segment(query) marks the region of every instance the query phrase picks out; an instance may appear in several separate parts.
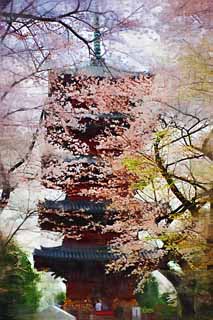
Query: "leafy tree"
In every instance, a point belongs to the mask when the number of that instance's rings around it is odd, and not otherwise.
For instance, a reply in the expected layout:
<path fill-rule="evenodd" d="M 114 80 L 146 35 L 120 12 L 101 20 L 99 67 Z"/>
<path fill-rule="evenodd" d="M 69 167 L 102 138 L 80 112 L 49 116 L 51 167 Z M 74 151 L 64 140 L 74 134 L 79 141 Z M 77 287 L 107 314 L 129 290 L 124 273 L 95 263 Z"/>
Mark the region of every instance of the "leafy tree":
<path fill-rule="evenodd" d="M 137 300 L 142 309 L 150 309 L 153 311 L 155 306 L 160 303 L 162 303 L 161 296 L 159 292 L 159 287 L 156 279 L 152 276 L 145 282 L 143 289 L 143 292 L 137 294 Z"/>
<path fill-rule="evenodd" d="M 171 74 L 176 81 L 176 90 L 171 90 L 171 86 L 164 87 L 164 96 L 154 99 L 163 107 L 152 142 L 149 146 L 124 159 L 123 163 L 126 168 L 137 177 L 132 185 L 132 189 L 141 203 L 141 211 L 147 212 L 147 217 L 142 220 L 136 219 L 128 220 L 124 225 L 123 220 L 119 221 L 121 237 L 113 242 L 119 250 L 125 254 L 125 259 L 118 261 L 119 267 L 113 260 L 113 269 L 120 270 L 126 267 L 131 272 L 136 273 L 141 277 L 150 272 L 156 267 L 166 269 L 168 261 L 173 259 L 179 262 L 184 271 L 188 272 L 187 276 L 179 276 L 179 283 L 170 278 L 177 289 L 183 310 L 183 318 L 189 311 L 195 316 L 194 295 L 198 284 L 196 279 L 196 284 L 190 282 L 188 275 L 195 270 L 204 269 L 213 262 L 208 260 L 207 252 L 211 254 L 211 249 L 207 242 L 205 231 L 205 225 L 211 212 L 204 209 L 204 205 L 208 204 L 212 205 L 213 194 L 212 187 L 212 159 L 212 136 L 211 123 L 205 109 L 211 107 L 212 95 L 211 85 L 209 80 L 212 74 L 211 65 L 212 58 L 209 41 L 205 39 L 197 46 L 192 45 L 179 60 L 179 75 Z M 150 234 L 141 240 L 138 236 L 140 231 Z M 155 206 L 161 211 L 151 219 Z M 158 249 L 157 240 L 163 240 L 163 246 Z M 146 203 L 150 204 L 149 210 L 144 211 Z M 144 253 L 145 245 L 147 245 L 146 252 Z M 180 282 L 183 286 L 182 292 Z"/>
<path fill-rule="evenodd" d="M 172 15 L 176 17 L 181 17 L 185 24 L 187 21 L 189 26 L 193 27 L 193 22 L 195 23 L 196 22 L 199 28 L 203 27 L 208 28 L 210 29 L 212 24 L 212 19 L 211 21 L 212 15 L 213 5 L 211 0 L 187 0 L 189 1 L 182 0 L 172 1 L 174 0 L 169 0 L 170 6 L 171 6 L 170 10 L 172 11 Z"/>
<path fill-rule="evenodd" d="M 212 85 L 211 81 L 212 75 L 212 64 L 213 60 L 212 53 L 212 42 L 211 38 L 207 35 L 200 40 L 198 44 L 189 44 L 188 42 L 184 49 L 184 54 L 179 58 L 180 72 L 181 78 L 180 83 L 180 87 L 178 91 L 180 101 L 184 102 L 185 101 L 191 104 L 198 105 L 202 102 L 202 110 L 205 106 L 210 115 L 211 114 L 212 94 Z"/>
<path fill-rule="evenodd" d="M 63 292 L 60 292 L 56 295 L 55 300 L 57 304 L 62 305 L 64 304 L 66 297 L 66 296 L 65 292 L 61 291 Z"/>
<path fill-rule="evenodd" d="M 176 306 L 172 305 L 173 303 L 173 298 L 172 300 L 169 293 L 165 293 L 161 294 L 159 291 L 159 286 L 157 281 L 152 275 L 144 284 L 142 293 L 139 292 L 136 297 L 138 302 L 142 309 L 143 314 L 144 313 L 148 313 L 155 312 L 157 313 L 159 318 L 163 317 L 165 318 L 161 318 L 165 320 L 168 319 L 172 319 L 172 318 L 176 312 Z"/>
<path fill-rule="evenodd" d="M 0 315 L 0 319 L 5 320 L 16 319 L 20 317 L 25 314 L 30 314 L 35 312 L 38 307 L 40 298 L 40 294 L 37 288 L 37 284 L 39 280 L 38 274 L 33 270 L 29 261 L 26 254 L 19 248 L 15 242 L 11 242 L 6 245 L 3 237 L 1 234 L 0 243 L 0 308 L 1 312 Z"/>

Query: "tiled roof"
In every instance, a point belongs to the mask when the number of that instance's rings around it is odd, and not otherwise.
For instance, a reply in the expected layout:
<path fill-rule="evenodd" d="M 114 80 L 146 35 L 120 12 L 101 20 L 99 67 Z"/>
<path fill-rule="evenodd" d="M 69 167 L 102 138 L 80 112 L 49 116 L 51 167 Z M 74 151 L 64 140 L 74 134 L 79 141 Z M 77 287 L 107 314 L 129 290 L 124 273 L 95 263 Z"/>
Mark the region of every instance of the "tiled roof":
<path fill-rule="evenodd" d="M 75 156 L 71 154 L 69 155 L 65 155 L 63 160 L 65 161 L 63 162 L 71 163 L 75 161 L 79 161 L 77 162 L 81 163 L 96 164 L 98 160 L 99 161 L 102 159 L 99 159 L 95 156 L 87 155 L 83 155 Z"/>
<path fill-rule="evenodd" d="M 143 259 L 147 260 L 145 259 L 157 259 L 161 257 L 162 250 L 155 248 L 153 249 L 149 249 L 151 250 L 143 249 L 145 250 L 141 251 L 140 255 Z"/>
<path fill-rule="evenodd" d="M 104 246 L 86 247 L 72 247 L 68 248 L 61 246 L 57 246 L 59 247 L 46 248 L 48 247 L 41 247 L 41 249 L 35 249 L 33 254 L 34 258 L 37 257 L 43 257 L 49 259 L 56 259 L 65 261 L 69 262 L 78 260 L 79 261 L 85 261 L 83 260 L 92 261 L 108 261 L 113 259 L 116 258 L 116 255 L 110 251 L 109 247 Z"/>
<path fill-rule="evenodd" d="M 105 211 L 108 204 L 107 202 L 95 202 L 87 200 L 72 200 L 66 199 L 59 201 L 45 200 L 42 205 L 45 209 L 61 210 L 65 212 L 74 212 L 79 211 L 84 212 L 90 214 L 103 214 Z"/>
<path fill-rule="evenodd" d="M 66 68 L 60 69 L 59 67 L 56 71 L 63 76 L 64 75 L 70 75 L 68 74 L 75 75 L 80 75 L 96 77 L 107 77 L 112 78 L 116 77 L 117 78 L 124 77 L 125 75 L 132 76 L 137 76 L 142 74 L 147 77 L 147 73 L 142 71 L 143 72 L 131 72 L 133 71 L 123 69 L 119 66 L 116 67 L 107 65 L 104 60 L 102 60 L 98 63 L 82 64 L 76 68 L 70 68 L 64 69 Z"/>
<path fill-rule="evenodd" d="M 34 258 L 37 257 L 43 257 L 47 259 L 52 259 L 61 260 L 69 262 L 74 261 L 107 261 L 115 259 L 119 257 L 118 253 L 113 253 L 109 247 L 105 246 L 83 247 L 69 247 L 59 246 L 57 247 L 51 247 L 49 248 L 45 247 L 41 247 L 41 249 L 35 249 L 33 254 Z M 141 257 L 144 259 L 152 259 L 159 258 L 159 254 L 158 250 L 143 250 L 141 253 Z"/>
<path fill-rule="evenodd" d="M 128 117 L 128 115 L 124 113 L 118 112 L 111 112 L 109 113 L 90 114 L 85 114 L 85 116 L 83 114 L 83 117 L 89 117 L 88 118 L 90 117 L 95 119 L 98 118 L 96 119 L 113 120 L 120 120 L 127 119 Z"/>

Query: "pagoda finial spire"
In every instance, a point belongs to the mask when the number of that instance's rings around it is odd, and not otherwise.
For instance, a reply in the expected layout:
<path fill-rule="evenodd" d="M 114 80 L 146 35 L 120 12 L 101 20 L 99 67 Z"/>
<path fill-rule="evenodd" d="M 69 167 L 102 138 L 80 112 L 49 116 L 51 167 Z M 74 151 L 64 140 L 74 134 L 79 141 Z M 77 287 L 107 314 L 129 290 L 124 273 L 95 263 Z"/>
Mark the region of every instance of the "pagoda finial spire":
<path fill-rule="evenodd" d="M 92 59 L 93 64 L 95 61 L 96 63 L 100 61 L 101 61 L 101 39 L 100 24 L 100 20 L 98 7 L 97 0 L 95 2 L 94 19 L 94 54 L 94 59 Z"/>
<path fill-rule="evenodd" d="M 99 16 L 97 12 L 95 14 L 95 23 L 94 40 L 94 48 L 95 58 L 99 60 L 101 59 L 101 40 L 100 25 Z"/>

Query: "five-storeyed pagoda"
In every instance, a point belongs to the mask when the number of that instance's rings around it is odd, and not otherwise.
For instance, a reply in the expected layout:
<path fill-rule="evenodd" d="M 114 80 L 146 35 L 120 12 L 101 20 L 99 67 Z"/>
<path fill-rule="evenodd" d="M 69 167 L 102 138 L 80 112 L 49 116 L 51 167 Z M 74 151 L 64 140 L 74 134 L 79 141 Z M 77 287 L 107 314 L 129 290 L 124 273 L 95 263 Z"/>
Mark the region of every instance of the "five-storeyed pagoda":
<path fill-rule="evenodd" d="M 100 318 L 107 317 L 111 319 L 122 310 L 125 314 L 125 319 L 131 319 L 131 309 L 136 303 L 133 293 L 134 281 L 123 274 L 106 274 L 105 267 L 108 262 L 115 258 L 114 254 L 109 250 L 108 243 L 116 235 L 111 232 L 102 233 L 102 227 L 113 224 L 114 220 L 113 210 L 108 208 L 111 199 L 99 199 L 98 193 L 91 195 L 90 188 L 98 188 L 107 184 L 110 177 L 104 174 L 108 155 L 116 157 L 122 153 L 121 149 L 100 146 L 99 141 L 108 135 L 121 135 L 129 127 L 128 118 L 124 113 L 115 111 L 106 113 L 98 111 L 97 105 L 82 101 L 82 96 L 77 96 L 76 92 L 86 89 L 94 81 L 102 81 L 107 78 L 111 81 L 112 90 L 117 80 L 127 75 L 107 66 L 101 56 L 100 43 L 100 34 L 97 27 L 95 34 L 94 48 L 95 56 L 91 61 L 90 65 L 75 71 L 62 71 L 50 72 L 49 81 L 49 90 L 50 102 L 45 112 L 46 120 L 46 143 L 59 150 L 58 154 L 43 157 L 43 184 L 49 188 L 60 189 L 66 193 L 66 199 L 54 201 L 47 200 L 39 205 L 39 223 L 42 230 L 56 231 L 62 233 L 64 237 L 62 246 L 56 247 L 35 249 L 34 254 L 35 265 L 38 270 L 48 270 L 65 279 L 67 290 L 67 297 L 64 308 L 79 319 L 89 319 L 89 315 Z M 102 303 L 102 311 L 95 311 L 94 306 L 99 299 Z M 128 74 L 129 78 L 134 82 L 138 74 Z M 120 187 L 125 191 L 126 186 L 121 183 Z M 131 97 L 127 97 L 127 103 L 131 103 Z M 117 95 L 114 102 L 116 107 L 116 99 L 121 99 Z M 75 119 L 75 124 L 71 119 Z"/>

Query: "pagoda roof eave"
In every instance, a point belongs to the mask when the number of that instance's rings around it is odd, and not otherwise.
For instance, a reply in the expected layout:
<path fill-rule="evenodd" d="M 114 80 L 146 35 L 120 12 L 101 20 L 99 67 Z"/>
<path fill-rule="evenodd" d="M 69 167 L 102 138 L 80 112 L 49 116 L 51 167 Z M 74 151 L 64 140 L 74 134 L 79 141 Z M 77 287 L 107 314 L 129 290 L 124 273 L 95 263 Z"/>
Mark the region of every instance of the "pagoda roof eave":
<path fill-rule="evenodd" d="M 76 261 L 109 261 L 114 259 L 118 257 L 118 255 L 117 255 L 111 251 L 109 247 L 105 246 L 82 247 L 70 247 L 59 246 L 55 247 L 50 247 L 52 248 L 45 247 L 41 247 L 41 249 L 35 249 L 33 254 L 34 258 L 38 258 L 53 259 L 59 261 L 73 262 Z"/>
<path fill-rule="evenodd" d="M 66 247 L 62 246 L 52 247 L 41 247 L 41 249 L 35 249 L 33 253 L 34 259 L 36 258 L 53 259 L 59 261 L 73 262 L 78 261 L 100 261 L 105 262 L 115 260 L 121 257 L 122 253 L 117 253 L 112 251 L 112 249 L 108 246 L 88 246 L 82 247 L 76 246 L 70 247 Z M 158 250 L 156 249 L 142 250 L 140 255 L 142 259 L 156 259 L 160 258 L 161 250 Z"/>
<path fill-rule="evenodd" d="M 82 64 L 78 66 L 72 68 L 68 67 L 51 69 L 57 73 L 61 74 L 82 75 L 100 77 L 105 77 L 114 78 L 128 76 L 136 76 L 144 75 L 145 77 L 149 77 L 153 75 L 148 72 L 144 71 L 133 71 L 126 69 L 109 65 L 104 62 L 100 62 L 97 64 L 92 64 L 94 63 L 86 64 Z"/>
<path fill-rule="evenodd" d="M 70 200 L 66 198 L 67 199 L 57 201 L 49 200 L 46 199 L 41 205 L 44 209 L 57 210 L 61 210 L 65 212 L 77 212 L 77 211 L 95 215 L 98 214 L 102 214 L 106 211 L 107 207 L 110 203 L 106 201 L 104 202 L 96 202 L 88 200 Z"/>

